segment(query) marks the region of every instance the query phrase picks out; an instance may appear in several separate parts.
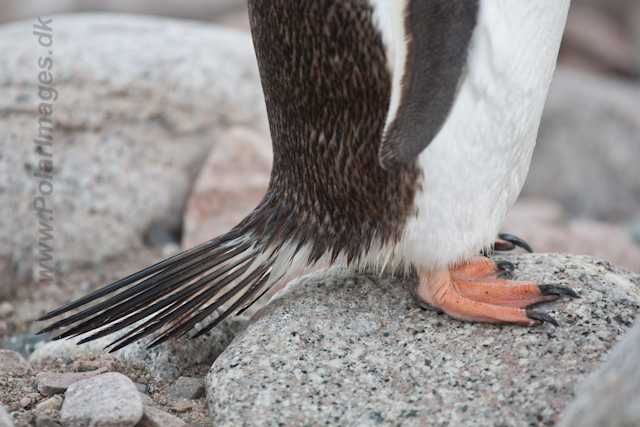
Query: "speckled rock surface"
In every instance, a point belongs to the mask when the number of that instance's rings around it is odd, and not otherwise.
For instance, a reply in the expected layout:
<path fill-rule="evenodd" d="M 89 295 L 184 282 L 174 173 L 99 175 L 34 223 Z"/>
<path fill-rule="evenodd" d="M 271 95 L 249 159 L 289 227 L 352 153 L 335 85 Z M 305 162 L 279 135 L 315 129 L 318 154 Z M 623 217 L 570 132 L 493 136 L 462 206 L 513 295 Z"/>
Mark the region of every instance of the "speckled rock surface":
<path fill-rule="evenodd" d="M 143 416 L 143 406 L 142 401 L 132 381 L 121 373 L 108 373 L 71 384 L 67 392 L 61 411 L 61 424 L 66 427 L 79 427 L 83 426 L 102 427 L 134 427 Z"/>
<path fill-rule="evenodd" d="M 226 347 L 240 330 L 245 327 L 247 320 L 243 317 L 235 317 L 226 320 L 220 325 L 208 333 L 196 339 L 185 339 L 171 340 L 151 349 L 145 348 L 153 339 L 146 338 L 113 353 L 109 353 L 105 347 L 128 331 L 128 328 L 110 336 L 102 338 L 86 344 L 75 345 L 82 337 L 65 340 L 53 341 L 40 346 L 29 356 L 29 361 L 34 365 L 42 365 L 48 361 L 63 358 L 75 359 L 100 357 L 117 359 L 140 365 L 144 365 L 156 381 L 175 381 L 186 367 L 202 364 L 211 364 L 215 359 Z M 217 315 L 213 314 L 195 327 L 194 333 L 214 319 Z"/>
<path fill-rule="evenodd" d="M 30 364 L 23 358 L 21 354 L 17 352 L 12 350 L 0 349 L 0 375 L 3 375 L 11 373 L 22 374 L 28 372 L 31 368 Z"/>
<path fill-rule="evenodd" d="M 500 256 L 515 262 L 517 269 L 513 277 L 568 285 L 581 295 L 579 300 L 562 299 L 539 307 L 560 321 L 560 328 L 547 325 L 529 328 L 517 326 L 464 323 L 435 312 L 418 308 L 409 295 L 410 279 L 395 279 L 373 275 L 351 275 L 339 270 L 318 273 L 290 284 L 253 318 L 247 329 L 235 339 L 213 365 L 207 378 L 207 398 L 218 425 L 301 425 L 504 426 L 553 425 L 572 398 L 577 384 L 593 371 L 621 334 L 628 330 L 640 308 L 640 276 L 590 257 L 549 254 Z"/>
<path fill-rule="evenodd" d="M 17 268 L 16 276 L 30 278 L 38 256 L 38 231 L 34 226 L 33 198 L 38 195 L 39 180 L 32 174 L 39 171 L 39 155 L 32 140 L 38 136 L 38 58 L 51 57 L 54 86 L 60 96 L 53 104 L 55 191 L 45 199 L 55 216 L 54 260 L 59 271 L 64 272 L 78 266 L 95 265 L 120 253 L 132 251 L 141 246 L 148 232 L 156 227 L 178 236 L 181 225 L 181 215 L 193 181 L 204 159 L 221 132 L 234 125 L 245 125 L 268 137 L 266 113 L 253 46 L 249 33 L 208 24 L 157 17 L 102 13 L 51 16 L 55 37 L 51 52 L 41 47 L 32 34 L 34 19 L 2 25 L 0 29 L 0 137 L 0 203 L 6 212 L 0 217 L 0 254 L 9 251 Z"/>
<path fill-rule="evenodd" d="M 640 426 L 640 324 L 636 324 L 632 330 L 623 337 L 622 341 L 614 349 L 604 365 L 595 372 L 580 386 L 576 397 L 565 413 L 558 427 L 613 427 Z"/>

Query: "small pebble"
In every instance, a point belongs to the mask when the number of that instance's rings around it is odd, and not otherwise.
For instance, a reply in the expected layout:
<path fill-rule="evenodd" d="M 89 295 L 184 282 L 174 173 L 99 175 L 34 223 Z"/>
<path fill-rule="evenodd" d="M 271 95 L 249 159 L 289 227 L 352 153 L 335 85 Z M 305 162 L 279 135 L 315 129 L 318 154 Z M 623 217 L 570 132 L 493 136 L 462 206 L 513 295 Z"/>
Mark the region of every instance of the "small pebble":
<path fill-rule="evenodd" d="M 177 399 L 181 398 L 193 400 L 201 397 L 204 393 L 204 379 L 200 378 L 180 377 L 175 384 L 165 388 L 164 391 L 170 396 Z"/>
<path fill-rule="evenodd" d="M 92 372 L 72 373 L 60 373 L 42 372 L 37 374 L 36 378 L 38 389 L 42 395 L 46 397 L 65 392 L 69 386 L 78 381 L 84 380 L 107 372 L 107 368 L 101 368 Z"/>
<path fill-rule="evenodd" d="M 41 410 L 49 410 L 47 409 L 55 410 L 59 411 L 61 409 L 63 402 L 63 398 L 59 395 L 55 395 L 50 398 L 36 405 L 36 409 Z"/>
<path fill-rule="evenodd" d="M 49 416 L 45 414 L 40 414 L 36 419 L 36 427 L 59 427 L 59 424 L 55 422 L 55 420 Z"/>
<path fill-rule="evenodd" d="M 119 373 L 107 373 L 74 383 L 67 390 L 61 412 L 61 423 L 65 426 L 110 426 L 133 427 L 139 422 L 143 414 L 143 407 L 142 400 L 132 381 L 127 377 Z"/>
<path fill-rule="evenodd" d="M 136 427 L 182 427 L 188 425 L 183 421 L 175 416 L 154 408 L 150 407 L 145 407 L 143 416 L 139 423 Z"/>
<path fill-rule="evenodd" d="M 188 402 L 184 399 L 180 399 L 172 405 L 171 409 L 175 411 L 180 413 L 185 412 L 194 408 L 195 404 Z"/>

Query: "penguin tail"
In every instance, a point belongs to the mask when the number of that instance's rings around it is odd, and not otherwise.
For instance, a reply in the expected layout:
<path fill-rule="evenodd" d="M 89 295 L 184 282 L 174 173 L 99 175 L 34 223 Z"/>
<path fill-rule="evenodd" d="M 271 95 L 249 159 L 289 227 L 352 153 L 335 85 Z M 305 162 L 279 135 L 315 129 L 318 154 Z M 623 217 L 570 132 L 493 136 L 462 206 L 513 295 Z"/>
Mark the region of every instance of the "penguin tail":
<path fill-rule="evenodd" d="M 152 333 L 154 338 L 147 348 L 154 347 L 173 337 L 182 336 L 218 309 L 229 303 L 214 321 L 201 329 L 193 338 L 208 332 L 232 313 L 240 314 L 264 294 L 274 282 L 283 277 L 276 275 L 278 271 L 288 271 L 279 255 L 281 246 L 266 245 L 245 228 L 238 226 L 228 233 L 171 257 L 115 282 L 43 316 L 38 321 L 48 320 L 89 304 L 90 306 L 43 329 L 39 333 L 65 330 L 53 339 L 69 338 L 92 333 L 78 343 L 89 342 L 129 327 L 125 333 L 108 346 L 112 352 L 122 348 Z M 106 299 L 102 298 L 115 293 Z"/>

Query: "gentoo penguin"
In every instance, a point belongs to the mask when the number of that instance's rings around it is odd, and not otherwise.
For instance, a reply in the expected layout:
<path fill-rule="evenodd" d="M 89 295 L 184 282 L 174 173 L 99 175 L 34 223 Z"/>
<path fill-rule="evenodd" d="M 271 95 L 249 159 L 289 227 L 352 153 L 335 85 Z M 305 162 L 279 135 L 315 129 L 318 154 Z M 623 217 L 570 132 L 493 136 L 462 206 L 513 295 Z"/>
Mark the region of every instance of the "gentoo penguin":
<path fill-rule="evenodd" d="M 185 333 L 220 307 L 225 310 L 197 334 L 204 334 L 229 315 L 245 310 L 282 276 L 296 268 L 321 263 L 378 271 L 410 274 L 415 280 L 414 299 L 454 318 L 469 321 L 531 325 L 556 320 L 528 306 L 575 293 L 565 286 L 501 279 L 501 271 L 514 267 L 508 263 L 497 263 L 479 254 L 493 246 L 499 229 L 525 180 L 544 103 L 552 76 L 570 0 L 248 0 L 250 24 L 266 102 L 275 158 L 268 190 L 259 205 L 231 231 L 120 280 L 44 316 L 43 321 L 91 303 L 87 308 L 47 327 L 44 332 L 64 328 L 58 339 L 93 332 L 80 342 L 93 340 L 132 325 L 138 325 L 111 345 L 114 351 L 154 332 L 153 346 Z M 503 247 L 520 242 L 507 236 L 497 242 Z"/>

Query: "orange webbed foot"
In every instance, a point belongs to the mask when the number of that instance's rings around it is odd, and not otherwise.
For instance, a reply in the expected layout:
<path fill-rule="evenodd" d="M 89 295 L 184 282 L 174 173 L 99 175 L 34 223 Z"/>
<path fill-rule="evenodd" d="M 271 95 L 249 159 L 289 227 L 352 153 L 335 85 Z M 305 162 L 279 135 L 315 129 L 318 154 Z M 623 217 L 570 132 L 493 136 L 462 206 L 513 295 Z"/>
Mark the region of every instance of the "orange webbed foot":
<path fill-rule="evenodd" d="M 493 261 L 485 257 L 480 256 L 454 268 L 442 268 L 427 272 L 418 272 L 418 282 L 413 295 L 419 301 L 441 310 L 453 317 L 461 320 L 492 323 L 514 323 L 532 325 L 547 322 L 558 326 L 558 322 L 546 313 L 528 309 L 532 305 L 557 299 L 561 295 L 579 297 L 576 293 L 566 286 L 555 284 L 540 284 L 530 281 L 513 281 L 500 278 L 505 271 L 513 271 L 514 265 L 507 261 Z"/>

